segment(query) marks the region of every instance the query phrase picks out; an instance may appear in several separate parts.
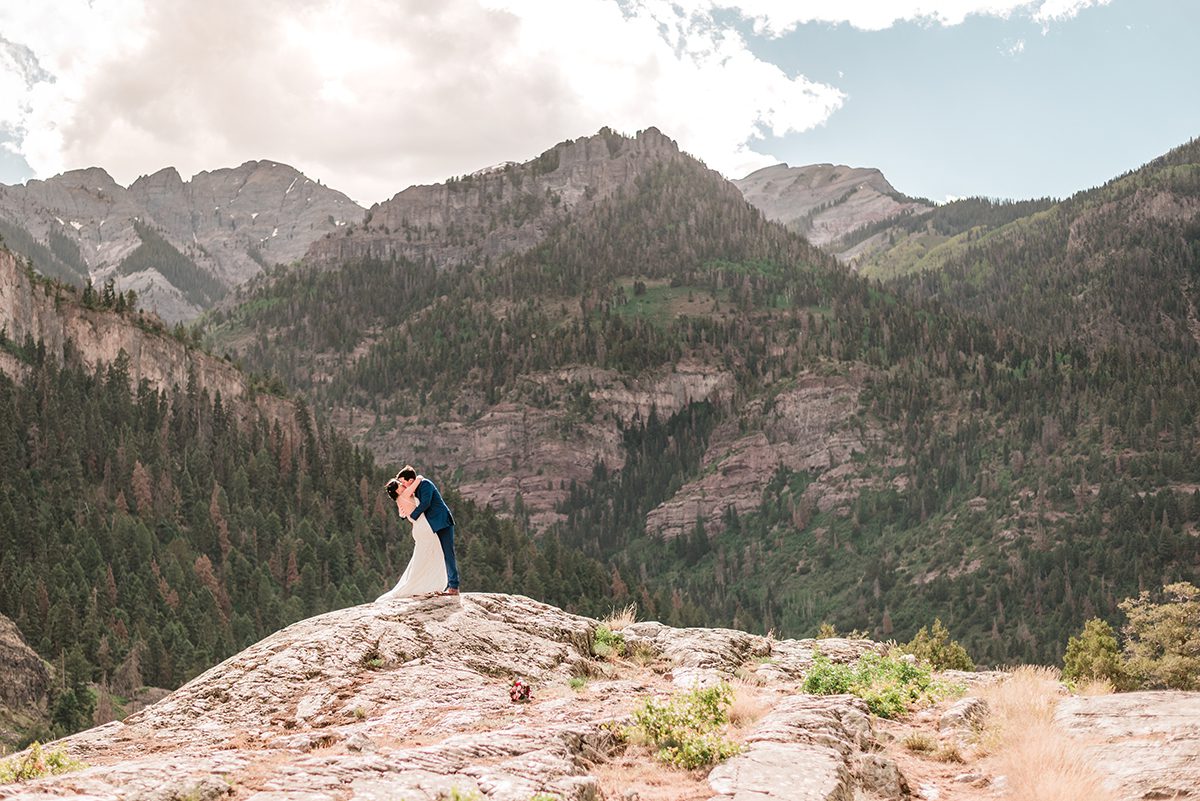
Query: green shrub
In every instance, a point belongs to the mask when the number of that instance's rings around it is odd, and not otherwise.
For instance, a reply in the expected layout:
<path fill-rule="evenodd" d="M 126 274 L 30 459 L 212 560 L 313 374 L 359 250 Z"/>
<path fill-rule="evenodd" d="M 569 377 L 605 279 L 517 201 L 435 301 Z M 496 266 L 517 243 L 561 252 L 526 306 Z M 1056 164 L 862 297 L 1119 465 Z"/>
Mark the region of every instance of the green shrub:
<path fill-rule="evenodd" d="M 956 641 L 951 640 L 948 631 L 939 619 L 935 619 L 931 631 L 922 626 L 912 641 L 899 647 L 899 652 L 911 654 L 937 671 L 953 669 L 954 670 L 973 671 L 975 666 L 965 649 Z"/>
<path fill-rule="evenodd" d="M 665 763 L 679 768 L 692 769 L 720 761 L 739 752 L 741 747 L 725 737 L 721 729 L 728 721 L 728 711 L 733 699 L 732 687 L 723 682 L 715 686 L 697 689 L 676 695 L 662 704 L 648 698 L 633 714 L 633 724 L 622 731 L 627 738 L 643 742 L 657 748 L 656 758 Z"/>
<path fill-rule="evenodd" d="M 1185 581 L 1163 587 L 1164 602 L 1155 604 L 1145 590 L 1136 598 L 1128 598 L 1119 605 L 1129 619 L 1125 631 L 1126 671 L 1144 687 L 1188 690 L 1200 689 L 1200 589 Z"/>
<path fill-rule="evenodd" d="M 587 684 L 587 678 L 580 676 L 576 676 L 569 679 L 569 685 L 572 690 L 582 690 Z"/>
<path fill-rule="evenodd" d="M 63 749 L 44 750 L 39 742 L 34 742 L 25 753 L 0 762 L 0 784 L 30 780 L 51 775 L 56 775 L 83 768 L 85 764 L 69 757 Z"/>
<path fill-rule="evenodd" d="M 950 688 L 933 681 L 930 668 L 921 664 L 912 664 L 896 657 L 868 653 L 854 663 L 846 665 L 835 664 L 818 651 L 814 655 L 814 663 L 805 678 L 804 689 L 808 693 L 826 695 L 850 693 L 864 700 L 872 713 L 885 718 L 895 718 L 907 712 L 910 707 L 920 702 L 931 701 L 949 693 Z"/>
<path fill-rule="evenodd" d="M 626 652 L 626 646 L 624 637 L 621 633 L 612 631 L 608 626 L 602 624 L 596 630 L 592 646 L 592 651 L 595 656 L 606 659 L 623 656 Z"/>
<path fill-rule="evenodd" d="M 1072 682 L 1095 680 L 1108 680 L 1117 689 L 1128 687 L 1129 679 L 1122 662 L 1117 640 L 1112 626 L 1097 617 L 1087 621 L 1080 635 L 1069 639 L 1064 660 L 1063 679 Z"/>

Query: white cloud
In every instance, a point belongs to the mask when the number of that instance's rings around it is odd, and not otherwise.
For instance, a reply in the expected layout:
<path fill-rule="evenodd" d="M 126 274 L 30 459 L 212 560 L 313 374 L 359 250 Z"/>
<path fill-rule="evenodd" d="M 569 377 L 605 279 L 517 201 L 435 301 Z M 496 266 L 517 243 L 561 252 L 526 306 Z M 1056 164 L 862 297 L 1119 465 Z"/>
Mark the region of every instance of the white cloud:
<path fill-rule="evenodd" d="M 1071 18 L 1087 7 L 1108 4 L 1112 0 L 675 0 L 693 10 L 706 7 L 734 10 L 754 22 L 756 32 L 766 35 L 780 36 L 802 24 L 813 22 L 846 23 L 863 30 L 882 30 L 902 21 L 918 21 L 944 25 L 960 25 L 969 15 L 988 15 L 1006 17 L 1018 12 L 1027 13 L 1042 24 Z"/>
<path fill-rule="evenodd" d="M 753 150 L 756 135 L 804 130 L 824 121 L 844 99 L 837 89 L 790 75 L 754 56 L 736 30 L 718 28 L 708 13 L 682 14 L 666 2 L 647 2 L 625 12 L 611 0 L 552 3 L 521 0 L 366 0 L 351 5 L 331 0 L 210 0 L 204 4 L 167 0 L 90 3 L 86 0 L 55 0 L 0 10 L 0 28 L 14 43 L 29 47 L 53 80 L 28 81 L 0 59 L 0 90 L 17 99 L 0 123 L 18 132 L 16 147 L 40 178 L 80 166 L 103 165 L 122 184 L 169 164 L 186 175 L 255 158 L 281 159 L 367 203 L 385 198 L 411 183 L 437 181 L 507 159 L 528 159 L 562 139 L 593 133 L 605 124 L 628 133 L 654 124 L 711 166 L 736 176 L 775 160 Z"/>
<path fill-rule="evenodd" d="M 1034 14 L 1034 18 L 1040 22 L 1047 23 L 1064 20 L 1072 18 L 1085 9 L 1092 6 L 1109 4 L 1112 0 L 1043 0 L 1038 6 L 1037 10 Z"/>
<path fill-rule="evenodd" d="M 562 139 L 587 135 L 606 125 L 630 133 L 655 124 L 688 151 L 732 177 L 777 161 L 755 147 L 761 137 L 806 130 L 824 122 L 846 99 L 838 88 L 788 74 L 753 54 L 739 30 L 717 21 L 719 11 L 738 10 L 761 32 L 777 35 L 805 21 L 847 22 L 863 29 L 884 28 L 900 19 L 928 19 L 951 25 L 974 13 L 1028 13 L 1044 21 L 1062 19 L 1102 0 L 708 0 L 446 0 L 357 0 L 207 0 L 45 0 L 0 5 L 0 98 L 0 138 L 27 161 L 39 177 L 82 166 L 103 165 L 122 184 L 170 164 L 186 175 L 261 157 L 285 161 L 362 202 L 381 200 L 412 183 L 431 182 L 503 161 L 528 159 Z"/>

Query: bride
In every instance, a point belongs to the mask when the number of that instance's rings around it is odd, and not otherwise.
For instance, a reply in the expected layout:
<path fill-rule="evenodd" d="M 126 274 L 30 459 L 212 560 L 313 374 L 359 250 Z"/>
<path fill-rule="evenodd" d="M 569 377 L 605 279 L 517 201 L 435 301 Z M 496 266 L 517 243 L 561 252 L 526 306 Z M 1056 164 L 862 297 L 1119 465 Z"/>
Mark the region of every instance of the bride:
<path fill-rule="evenodd" d="M 440 593 L 447 585 L 447 570 L 441 546 L 438 538 L 431 528 L 426 515 L 422 515 L 415 521 L 411 521 L 414 550 L 408 565 L 395 587 L 378 598 L 376 602 L 409 597 Z M 396 494 L 396 504 L 401 517 L 407 519 L 418 503 L 413 496 L 423 477 L 417 476 L 417 480 Z"/>

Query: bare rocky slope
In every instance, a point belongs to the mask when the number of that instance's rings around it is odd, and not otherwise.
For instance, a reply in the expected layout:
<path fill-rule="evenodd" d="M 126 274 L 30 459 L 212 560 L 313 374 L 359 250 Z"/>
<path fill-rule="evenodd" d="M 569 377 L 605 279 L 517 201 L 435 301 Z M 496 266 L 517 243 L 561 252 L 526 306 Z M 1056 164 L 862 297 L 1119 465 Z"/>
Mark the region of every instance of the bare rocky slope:
<path fill-rule="evenodd" d="M 563 398 L 575 386 L 588 385 L 592 403 L 605 412 L 582 424 L 571 419 L 570 411 L 511 402 L 497 404 L 476 417 L 459 420 L 397 419 L 390 425 L 373 425 L 372 415 L 335 409 L 334 422 L 388 465 L 412 462 L 439 473 L 457 471 L 456 489 L 477 503 L 498 507 L 510 506 L 518 494 L 536 529 L 564 519 L 558 508 L 569 495 L 571 482 L 588 482 L 598 461 L 611 470 L 620 470 L 626 462 L 621 430 L 654 413 L 665 420 L 695 402 L 728 403 L 736 388 L 733 374 L 722 367 L 684 359 L 640 380 L 628 380 L 613 371 L 582 367 L 529 376 L 528 380 Z M 741 516 L 759 509 L 764 489 L 781 468 L 807 472 L 815 478 L 805 491 L 804 501 L 814 509 L 846 515 L 868 481 L 852 460 L 883 436 L 877 428 L 858 419 L 863 409 L 859 399 L 867 370 L 844 376 L 832 376 L 813 371 L 804 373 L 769 404 L 756 399 L 714 433 L 703 457 L 702 475 L 683 484 L 673 496 L 647 514 L 647 530 L 670 539 L 692 531 L 700 519 L 712 531 L 721 531 L 731 510 Z M 750 419 L 762 425 L 747 431 L 740 421 Z"/>
<path fill-rule="evenodd" d="M 301 257 L 314 239 L 362 219 L 362 209 L 343 194 L 311 180 L 290 166 L 273 161 L 249 161 L 238 167 L 201 172 L 185 182 L 172 166 L 139 178 L 125 189 L 101 168 L 76 169 L 45 180 L 32 180 L 23 185 L 0 186 L 0 218 L 25 230 L 32 239 L 59 254 L 76 247 L 78 254 L 68 254 L 68 261 L 79 259 L 73 268 L 86 272 L 98 285 L 112 276 L 120 288 L 137 290 L 143 308 L 154 310 L 170 322 L 193 318 L 202 310 L 176 275 L 173 279 L 154 269 L 125 274 L 121 262 L 143 243 L 134 225 L 136 220 L 157 232 L 199 270 L 224 287 L 238 286 L 270 264 L 290 263 Z"/>
<path fill-rule="evenodd" d="M 27 731 L 47 722 L 50 684 L 50 676 L 45 664 L 27 644 L 17 626 L 7 617 L 0 615 L 0 678 L 0 739 L 0 748 L 13 745 L 19 740 L 23 731 Z"/>
<path fill-rule="evenodd" d="M 206 672 L 158 703 L 128 717 L 63 739 L 54 745 L 85 764 L 79 771 L 0 787 L 0 798 L 179 799 L 404 799 L 419 801 L 467 798 L 494 801 L 633 799 L 656 801 L 773 799 L 839 801 L 906 798 L 975 799 L 1004 797 L 1006 782 L 974 748 L 971 733 L 985 707 L 968 696 L 896 723 L 873 718 L 862 701 L 851 696 L 811 696 L 800 689 L 817 647 L 835 662 L 847 662 L 883 647 L 868 640 L 777 640 L 726 629 L 680 629 L 646 621 L 621 628 L 631 658 L 600 661 L 592 650 L 599 623 L 517 595 L 468 594 L 455 598 L 407 599 L 344 609 L 292 624 Z M 1186 718 L 1200 700 L 1195 693 L 1147 693 L 1063 701 L 1064 732 L 1094 750 L 1106 783 L 1118 799 L 1193 797 L 1200 744 Z M 722 680 L 733 681 L 744 712 L 731 734 L 743 751 L 709 771 L 677 772 L 654 763 L 648 750 L 624 741 L 620 732 L 639 702 Z M 920 761 L 899 742 L 916 731 L 960 749 L 970 765 Z M 512 703 L 508 690 L 518 676 L 533 684 L 530 703 Z M 968 692 L 998 675 L 953 674 Z"/>
<path fill-rule="evenodd" d="M 31 273 L 14 254 L 0 248 L 0 328 L 9 342 L 19 345 L 28 340 L 42 345 L 48 355 L 61 361 L 67 354 L 92 367 L 109 365 L 125 354 L 131 384 L 135 389 L 143 379 L 158 391 L 188 386 L 190 380 L 213 396 L 220 392 L 223 402 L 243 420 L 255 419 L 262 413 L 270 423 L 278 422 L 286 433 L 295 429 L 295 402 L 275 395 L 253 391 L 246 376 L 232 364 L 207 354 L 172 337 L 154 319 L 139 313 L 121 315 L 107 310 L 85 308 L 66 287 L 55 286 Z M 0 349 L 0 370 L 19 379 L 25 370 L 21 361 L 11 353 Z"/>
<path fill-rule="evenodd" d="M 923 214 L 933 208 L 928 202 L 905 198 L 896 191 L 879 170 L 871 168 L 854 168 L 842 165 L 820 164 L 792 167 L 784 163 L 757 170 L 742 179 L 732 181 L 742 192 L 746 200 L 763 212 L 770 219 L 788 226 L 819 246 L 826 246 L 858 228 L 905 213 Z"/>

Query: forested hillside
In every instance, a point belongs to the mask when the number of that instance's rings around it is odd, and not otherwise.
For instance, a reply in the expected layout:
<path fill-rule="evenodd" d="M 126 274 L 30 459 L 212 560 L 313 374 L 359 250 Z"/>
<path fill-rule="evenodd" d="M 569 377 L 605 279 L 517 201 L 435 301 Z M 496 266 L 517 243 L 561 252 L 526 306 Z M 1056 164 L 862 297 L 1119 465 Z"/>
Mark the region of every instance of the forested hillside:
<path fill-rule="evenodd" d="M 1200 513 L 1196 368 L 1179 336 L 1146 362 L 1146 348 L 1097 347 L 1083 319 L 1096 308 L 1081 303 L 1071 330 L 1020 325 L 947 304 L 936 291 L 917 298 L 845 272 L 803 240 L 764 220 L 721 177 L 686 159 L 650 171 L 588 213 L 569 217 L 536 248 L 498 263 L 468 265 L 446 272 L 403 260 L 351 262 L 336 270 L 301 270 L 260 288 L 237 309 L 208 321 L 214 347 L 232 349 L 254 369 L 276 372 L 375 448 L 417 449 L 436 441 L 423 455 L 483 500 L 544 521 L 544 536 L 607 563 L 614 602 L 637 601 L 644 615 L 675 623 L 732 625 L 811 636 L 822 621 L 904 639 L 939 615 L 980 662 L 1053 661 L 1088 616 L 1117 617 L 1116 603 L 1141 588 L 1196 575 Z M 709 379 L 708 390 L 671 395 L 644 389 L 667 384 L 684 373 Z M 1196 238 L 1181 229 L 1164 256 L 1182 260 Z M 1030 226 L 1054 213 L 1035 203 L 1035 215 L 1007 223 Z M 1106 243 L 1125 243 L 1123 228 L 1113 224 Z M 1036 310 L 1034 297 L 1007 300 Z"/>
<path fill-rule="evenodd" d="M 945 257 L 940 270 L 916 274 L 899 285 L 919 297 L 935 297 L 971 313 L 1048 341 L 1077 341 L 1093 352 L 1109 348 L 1155 357 L 1167 353 L 1189 361 L 1200 351 L 1200 210 L 1200 141 L 1192 141 L 1135 171 L 1034 214 L 989 229 L 983 228 Z"/>
<path fill-rule="evenodd" d="M 120 701 L 144 685 L 171 688 L 295 619 L 373 599 L 397 579 L 411 551 L 411 540 L 380 490 L 387 473 L 370 455 L 315 419 L 300 402 L 293 425 L 270 424 L 262 417 L 245 426 L 221 398 L 196 381 L 160 391 L 144 380 L 132 388 L 126 357 L 93 370 L 78 362 L 68 344 L 65 363 L 58 362 L 39 341 L 12 342 L 4 333 L 0 345 L 14 375 L 0 372 L 0 612 L 13 619 L 38 653 L 61 670 L 52 723 L 55 734 L 70 731 L 120 712 Z M 598 615 L 607 611 L 608 574 L 597 563 L 548 541 L 538 551 L 520 527 L 449 493 L 464 530 L 459 547 L 473 588 L 527 593 Z M 78 302 L 69 288 L 44 284 L 64 306 Z M 98 711 L 94 682 L 105 704 L 118 704 Z"/>

